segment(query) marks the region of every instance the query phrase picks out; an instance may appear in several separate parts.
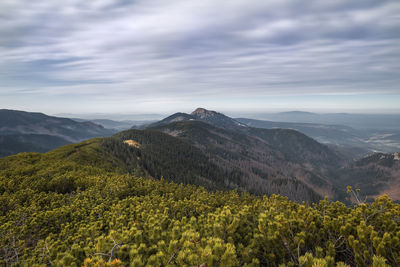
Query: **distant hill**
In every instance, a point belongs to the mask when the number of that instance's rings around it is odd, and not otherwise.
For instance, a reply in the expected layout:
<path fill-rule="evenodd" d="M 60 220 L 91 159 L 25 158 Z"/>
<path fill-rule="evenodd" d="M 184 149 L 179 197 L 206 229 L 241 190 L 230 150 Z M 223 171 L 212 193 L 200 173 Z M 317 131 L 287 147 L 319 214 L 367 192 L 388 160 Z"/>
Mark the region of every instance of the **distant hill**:
<path fill-rule="evenodd" d="M 309 136 L 321 143 L 329 145 L 337 146 L 341 146 L 352 147 L 350 146 L 364 148 L 367 153 L 368 144 L 363 140 L 367 138 L 368 134 L 363 131 L 354 129 L 348 126 L 338 125 L 333 125 L 310 123 L 277 122 L 273 121 L 258 120 L 245 118 L 237 118 L 236 120 L 248 126 L 259 128 L 272 129 L 282 128 L 283 129 L 291 129 L 296 130 Z"/>
<path fill-rule="evenodd" d="M 80 122 L 84 122 L 89 121 L 102 126 L 107 129 L 112 129 L 117 131 L 121 131 L 129 129 L 133 127 L 134 126 L 136 127 L 152 123 L 155 120 L 142 120 L 138 121 L 134 120 L 125 120 L 119 121 L 107 119 L 91 119 L 71 118 L 74 120 Z"/>
<path fill-rule="evenodd" d="M 271 129 L 279 128 L 286 129 L 293 129 L 301 132 L 311 137 L 321 143 L 332 146 L 340 146 L 339 150 L 345 149 L 355 156 L 359 157 L 374 151 L 380 151 L 388 153 L 400 150 L 400 133 L 395 130 L 369 129 L 356 129 L 352 127 L 344 125 L 335 125 L 324 123 L 312 123 L 286 122 L 259 120 L 244 118 L 236 118 L 235 120 L 240 122 L 248 126 L 260 128 Z M 320 115 L 311 113 L 312 116 L 318 116 Z M 292 112 L 295 114 L 300 114 L 297 112 Z M 296 116 L 292 117 L 295 121 Z"/>
<path fill-rule="evenodd" d="M 290 111 L 277 113 L 280 115 L 299 116 L 311 116 L 318 115 L 317 113 L 301 111 L 296 111 L 296 110 L 294 111 Z"/>
<path fill-rule="evenodd" d="M 400 202 L 400 155 L 397 151 L 396 153 L 387 154 L 381 153 L 375 153 L 367 156 L 356 161 L 350 165 L 343 168 L 338 172 L 336 174 L 335 183 L 345 185 L 345 184 L 353 186 L 353 188 L 359 188 L 362 195 L 373 197 L 376 197 L 383 194 L 388 194 L 393 199 Z"/>
<path fill-rule="evenodd" d="M 109 136 L 115 132 L 92 122 L 77 122 L 71 119 L 49 116 L 42 113 L 36 113 L 21 111 L 1 109 L 0 112 L 0 155 L 2 156 L 14 154 L 20 152 L 44 152 L 65 144 L 76 142 L 95 137 Z"/>

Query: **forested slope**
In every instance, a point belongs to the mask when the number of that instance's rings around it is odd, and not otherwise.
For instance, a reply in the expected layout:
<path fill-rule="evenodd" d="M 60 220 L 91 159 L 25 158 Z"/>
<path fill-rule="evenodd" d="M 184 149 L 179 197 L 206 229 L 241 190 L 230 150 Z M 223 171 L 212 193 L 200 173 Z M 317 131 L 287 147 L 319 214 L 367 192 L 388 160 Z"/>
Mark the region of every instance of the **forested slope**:
<path fill-rule="evenodd" d="M 162 177 L 168 180 L 180 183 L 189 184 L 202 185 L 210 189 L 223 189 L 230 186 L 223 181 L 230 179 L 234 185 L 239 179 L 234 172 L 226 172 L 214 164 L 197 148 L 184 141 L 156 131 L 140 130 L 130 130 L 116 134 L 111 138 L 103 139 L 101 145 L 104 150 L 112 154 L 117 158 L 124 162 L 131 172 L 146 172 L 152 177 L 160 179 Z M 127 145 L 128 141 L 134 142 L 137 146 Z"/>
<path fill-rule="evenodd" d="M 342 169 L 337 173 L 335 182 L 342 185 L 346 184 L 360 189 L 365 195 L 373 197 L 385 194 L 390 195 L 393 200 L 400 202 L 400 160 L 399 153 L 388 154 L 380 153 L 375 153 L 364 157 L 354 162 L 350 165 Z"/>
<path fill-rule="evenodd" d="M 277 160 L 277 156 L 264 144 L 258 142 L 254 145 L 254 141 L 241 134 L 233 134 L 214 127 L 210 133 L 210 125 L 196 121 L 183 123 L 179 122 L 167 125 L 173 127 L 173 131 L 182 133 L 175 137 L 159 131 L 149 130 L 130 130 L 119 133 L 110 138 L 104 140 L 102 144 L 103 148 L 114 156 L 130 165 L 130 169 L 139 168 L 157 179 L 163 177 L 170 181 L 187 184 L 201 185 L 209 189 L 236 189 L 253 193 L 270 195 L 274 193 L 278 193 L 287 196 L 292 200 L 313 202 L 322 198 L 304 183 L 291 176 L 280 173 L 282 161 Z M 267 173 L 262 169 L 263 165 L 252 163 L 254 157 L 258 157 L 258 161 L 263 160 L 268 164 Z M 123 142 L 134 141 L 137 146 L 128 146 Z M 256 154 L 252 149 L 259 144 Z M 229 134 L 228 139 L 223 133 Z"/>
<path fill-rule="evenodd" d="M 70 143 L 70 142 L 60 137 L 56 136 L 41 134 L 12 134 L 8 135 L 0 135 L 0 157 L 2 157 L 22 152 L 40 152 L 42 153 Z"/>
<path fill-rule="evenodd" d="M 199 148 L 216 164 L 225 169 L 236 169 L 243 173 L 243 185 L 246 190 L 256 193 L 268 193 L 270 188 L 274 188 L 272 192 L 288 195 L 294 200 L 307 200 L 303 197 L 317 195 L 310 188 L 314 189 L 320 195 L 334 195 L 330 181 L 316 169 L 325 166 L 327 161 L 324 156 L 328 159 L 330 154 L 325 154 L 325 147 L 297 132 L 289 130 L 277 130 L 271 131 L 263 129 L 245 128 L 244 132 L 240 131 L 226 130 L 201 121 L 179 121 L 160 126 L 149 128 L 153 130 L 160 131 L 182 139 Z M 319 155 L 311 155 L 316 151 Z M 308 167 L 315 165 L 315 169 Z"/>
<path fill-rule="evenodd" d="M 180 185 L 162 180 L 135 177 L 127 173 L 128 169 L 124 162 L 102 148 L 102 139 L 95 139 L 79 144 L 66 146 L 46 154 L 26 153 L 0 159 L 0 265 L 9 266 L 212 266 L 307 266 L 356 266 L 386 266 L 384 262 L 393 266 L 400 266 L 400 206 L 385 197 L 378 198 L 372 205 L 363 204 L 350 208 L 339 202 L 331 203 L 325 200 L 311 206 L 290 201 L 280 196 L 258 197 L 236 191 L 210 192 L 200 187 Z"/>

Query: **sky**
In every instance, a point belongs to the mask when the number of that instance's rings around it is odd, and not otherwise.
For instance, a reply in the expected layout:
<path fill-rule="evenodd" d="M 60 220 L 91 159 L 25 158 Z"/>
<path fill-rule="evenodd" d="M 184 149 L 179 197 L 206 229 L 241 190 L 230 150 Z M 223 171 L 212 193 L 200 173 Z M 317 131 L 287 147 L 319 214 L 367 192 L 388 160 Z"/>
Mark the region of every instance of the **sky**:
<path fill-rule="evenodd" d="M 189 1 L 185 0 L 62 0 L 0 0 L 0 108 L 45 112 L 49 114 L 68 113 L 166 113 L 179 111 L 190 112 L 199 106 L 229 113 L 253 113 L 296 110 L 319 112 L 400 113 L 400 1 L 396 0 L 218 0 Z"/>

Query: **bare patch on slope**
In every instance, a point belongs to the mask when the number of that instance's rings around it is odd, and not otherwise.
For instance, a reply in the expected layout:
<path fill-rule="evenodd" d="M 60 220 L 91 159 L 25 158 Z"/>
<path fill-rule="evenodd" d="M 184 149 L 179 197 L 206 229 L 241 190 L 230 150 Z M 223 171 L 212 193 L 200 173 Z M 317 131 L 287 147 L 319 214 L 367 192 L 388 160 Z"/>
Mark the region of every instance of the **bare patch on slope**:
<path fill-rule="evenodd" d="M 130 146 L 137 147 L 135 148 L 140 148 L 141 145 L 137 142 L 133 140 L 124 140 L 123 142 L 129 145 Z"/>

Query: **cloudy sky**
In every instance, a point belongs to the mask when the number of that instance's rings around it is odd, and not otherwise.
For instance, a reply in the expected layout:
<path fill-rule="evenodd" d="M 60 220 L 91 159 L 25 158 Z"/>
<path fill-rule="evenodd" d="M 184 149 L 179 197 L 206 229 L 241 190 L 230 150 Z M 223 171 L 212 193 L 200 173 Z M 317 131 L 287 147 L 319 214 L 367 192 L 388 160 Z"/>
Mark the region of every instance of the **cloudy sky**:
<path fill-rule="evenodd" d="M 394 0 L 221 0 L 190 1 L 186 0 L 62 0 L 0 0 L 0 107 L 50 113 L 119 113 L 166 113 L 176 111 L 189 111 L 199 106 L 227 112 L 258 112 L 288 110 L 366 112 L 400 112 L 400 0 Z"/>

